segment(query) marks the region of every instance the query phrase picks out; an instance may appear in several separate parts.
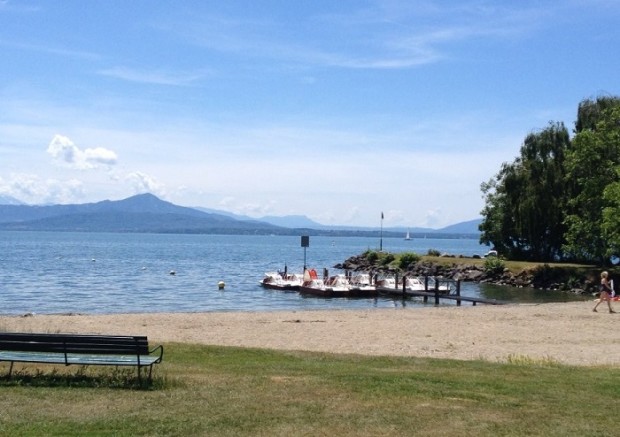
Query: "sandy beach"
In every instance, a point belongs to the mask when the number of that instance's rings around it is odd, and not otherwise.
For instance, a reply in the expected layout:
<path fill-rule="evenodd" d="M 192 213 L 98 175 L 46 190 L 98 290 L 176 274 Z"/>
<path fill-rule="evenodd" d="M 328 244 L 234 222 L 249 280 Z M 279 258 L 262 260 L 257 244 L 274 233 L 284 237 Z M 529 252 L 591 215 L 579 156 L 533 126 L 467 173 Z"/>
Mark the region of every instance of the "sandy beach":
<path fill-rule="evenodd" d="M 615 333 L 620 323 L 620 305 L 616 304 L 617 314 L 609 314 L 606 306 L 600 305 L 598 313 L 592 312 L 593 302 L 574 302 L 570 303 L 493 306 L 485 305 L 454 307 L 403 308 L 359 310 L 251 312 L 201 313 L 154 313 L 98 315 L 36 315 L 0 317 L 0 331 L 19 332 L 138 334 L 147 335 L 151 344 L 174 342 L 295 350 L 374 355 L 431 357 L 466 360 L 479 359 L 501 362 L 514 358 L 549 360 L 572 365 L 620 365 L 620 337 Z"/>

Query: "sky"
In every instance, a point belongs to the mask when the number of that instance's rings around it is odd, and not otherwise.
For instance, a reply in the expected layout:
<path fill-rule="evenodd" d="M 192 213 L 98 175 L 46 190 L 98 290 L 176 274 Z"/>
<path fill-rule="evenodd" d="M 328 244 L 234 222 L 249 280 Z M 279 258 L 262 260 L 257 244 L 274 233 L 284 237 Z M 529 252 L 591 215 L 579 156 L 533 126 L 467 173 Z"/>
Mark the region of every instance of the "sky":
<path fill-rule="evenodd" d="M 503 162 L 514 161 L 526 136 L 558 121 L 573 131 L 579 101 L 620 93 L 620 0 L 494 0 L 336 0 L 228 0 L 104 0 L 0 0 L 0 194 L 31 204 L 64 204 L 119 200 L 147 191 L 178 205 L 219 209 L 252 217 L 302 215 L 325 225 L 441 227 L 479 217 L 485 202 L 479 186 L 497 174 Z"/>

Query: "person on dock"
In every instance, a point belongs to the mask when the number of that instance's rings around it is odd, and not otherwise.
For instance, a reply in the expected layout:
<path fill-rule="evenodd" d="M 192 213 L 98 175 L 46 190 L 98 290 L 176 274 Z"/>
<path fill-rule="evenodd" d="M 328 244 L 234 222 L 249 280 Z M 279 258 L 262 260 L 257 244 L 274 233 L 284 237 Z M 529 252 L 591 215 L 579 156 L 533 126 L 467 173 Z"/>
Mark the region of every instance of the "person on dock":
<path fill-rule="evenodd" d="M 610 313 L 615 313 L 611 306 L 611 301 L 613 290 L 609 284 L 608 275 L 608 271 L 603 271 L 601 274 L 600 292 L 600 296 L 598 301 L 592 311 L 597 313 L 597 308 L 602 301 L 607 301 L 608 307 Z"/>

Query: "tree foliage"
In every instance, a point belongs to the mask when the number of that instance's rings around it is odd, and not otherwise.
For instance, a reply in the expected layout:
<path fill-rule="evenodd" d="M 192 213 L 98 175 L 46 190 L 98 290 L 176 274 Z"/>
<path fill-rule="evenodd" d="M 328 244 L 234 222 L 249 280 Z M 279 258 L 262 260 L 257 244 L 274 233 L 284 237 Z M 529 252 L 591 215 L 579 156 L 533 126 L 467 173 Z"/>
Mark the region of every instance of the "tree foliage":
<path fill-rule="evenodd" d="M 596 102 L 589 101 L 581 104 L 579 114 L 585 114 L 586 120 L 578 120 L 576 125 L 581 127 L 573 139 L 566 163 L 567 169 L 567 187 L 568 195 L 566 224 L 567 226 L 565 251 L 568 257 L 578 260 L 604 264 L 612 254 L 619 253 L 620 241 L 617 228 L 612 227 L 619 222 L 614 215 L 620 212 L 620 177 L 618 172 L 620 164 L 620 99 L 615 100 L 615 108 L 606 97 L 600 105 Z M 596 114 L 596 121 L 592 114 Z"/>
<path fill-rule="evenodd" d="M 619 103 L 619 98 L 614 96 L 602 96 L 594 100 L 590 99 L 586 99 L 581 102 L 578 107 L 577 121 L 575 123 L 575 132 L 578 134 L 583 131 L 593 131 L 598 130 L 597 125 L 603 116 L 602 115 L 603 112 L 617 107 Z"/>
<path fill-rule="evenodd" d="M 563 124 L 550 122 L 546 129 L 527 135 L 515 162 L 502 164 L 500 171 L 489 181 L 480 185 L 485 201 L 480 228 L 482 243 L 492 245 L 507 258 L 542 261 L 569 260 L 606 263 L 612 255 L 620 256 L 620 97 L 604 96 L 595 100 L 587 99 L 579 104 L 575 126 L 575 135 L 572 140 Z"/>
<path fill-rule="evenodd" d="M 482 212 L 483 220 L 480 226 L 482 244 L 492 244 L 500 252 L 513 259 L 525 259 L 547 261 L 556 259 L 560 256 L 564 239 L 565 169 L 564 165 L 565 155 L 570 143 L 568 131 L 562 123 L 549 123 L 548 127 L 541 131 L 527 136 L 521 148 L 520 155 L 513 163 L 504 163 L 499 173 L 487 183 L 483 183 L 481 188 L 485 196 L 486 204 Z"/>

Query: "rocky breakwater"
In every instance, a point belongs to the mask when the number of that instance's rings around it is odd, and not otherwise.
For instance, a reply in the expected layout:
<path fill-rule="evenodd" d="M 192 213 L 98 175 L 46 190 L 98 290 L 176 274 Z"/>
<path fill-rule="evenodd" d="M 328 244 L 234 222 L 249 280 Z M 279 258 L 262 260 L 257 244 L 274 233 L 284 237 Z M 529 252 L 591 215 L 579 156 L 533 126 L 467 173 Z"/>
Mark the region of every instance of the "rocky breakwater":
<path fill-rule="evenodd" d="M 343 262 L 334 266 L 335 268 L 358 272 L 363 271 L 371 274 L 388 275 L 429 276 L 441 277 L 466 282 L 488 283 L 505 286 L 561 291 L 577 294 L 589 294 L 596 293 L 598 285 L 596 271 L 592 272 L 560 267 L 550 267 L 546 264 L 542 264 L 534 268 L 526 269 L 516 272 L 506 268 L 489 268 L 478 258 L 467 258 L 463 256 L 458 256 L 458 261 L 450 262 L 447 256 L 445 262 L 434 262 L 426 260 L 414 261 L 404 268 L 396 268 L 389 264 L 382 264 L 381 259 L 375 260 L 364 254 L 351 257 Z"/>

